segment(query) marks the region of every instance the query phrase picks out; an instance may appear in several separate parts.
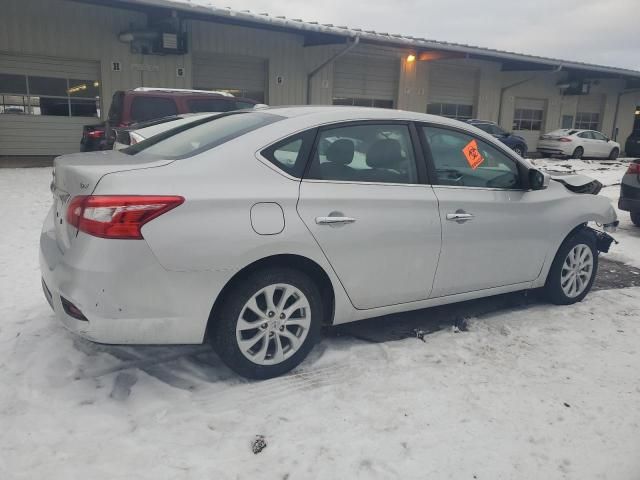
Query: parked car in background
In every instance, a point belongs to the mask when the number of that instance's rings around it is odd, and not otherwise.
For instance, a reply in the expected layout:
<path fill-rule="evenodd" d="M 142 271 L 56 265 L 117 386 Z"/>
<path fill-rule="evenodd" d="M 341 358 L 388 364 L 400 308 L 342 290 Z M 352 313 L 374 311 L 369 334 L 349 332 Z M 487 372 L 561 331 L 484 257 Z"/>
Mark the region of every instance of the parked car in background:
<path fill-rule="evenodd" d="M 554 155 L 579 159 L 586 157 L 591 158 L 601 158 L 616 159 L 620 152 L 620 144 L 610 139 L 605 135 L 600 132 L 592 130 L 572 129 L 559 129 L 540 136 L 537 148 L 538 152 L 552 156 Z"/>
<path fill-rule="evenodd" d="M 112 99 L 107 121 L 101 124 L 88 125 L 84 126 L 81 142 L 81 152 L 90 151 L 112 149 L 117 128 L 126 128 L 132 124 L 188 113 L 211 112 L 226 112 L 234 110 L 254 107 L 258 102 L 249 98 L 234 97 L 231 93 L 195 90 L 142 87 L 135 89 L 115 92 Z"/>
<path fill-rule="evenodd" d="M 631 222 L 640 228 L 640 159 L 636 159 L 631 162 L 621 182 L 621 187 L 620 196 L 618 204 L 618 209 L 630 212 Z"/>
<path fill-rule="evenodd" d="M 627 156 L 636 157 L 640 157 L 640 131 L 634 131 L 627 139 L 625 145 L 625 152 Z"/>
<path fill-rule="evenodd" d="M 497 123 L 489 121 L 475 119 L 471 119 L 466 122 L 492 135 L 510 148 L 519 155 L 524 158 L 528 150 L 528 146 L 524 138 L 506 131 L 500 127 Z"/>
<path fill-rule="evenodd" d="M 576 193 L 584 180 L 557 182 L 484 132 L 444 117 L 397 110 L 329 106 L 325 107 L 288 107 L 240 111 L 211 116 L 156 135 L 121 151 L 73 154 L 55 159 L 53 175 L 53 205 L 45 221 L 39 246 L 43 291 L 59 319 L 73 332 L 97 342 L 117 344 L 195 344 L 209 341 L 226 364 L 243 376 L 268 379 L 297 367 L 320 337 L 321 327 L 525 289 L 542 288 L 552 303 L 570 304 L 583 300 L 596 276 L 599 251 L 607 251 L 613 238 L 586 226 L 590 220 L 609 230 L 617 225 L 616 212 L 606 197 Z"/>

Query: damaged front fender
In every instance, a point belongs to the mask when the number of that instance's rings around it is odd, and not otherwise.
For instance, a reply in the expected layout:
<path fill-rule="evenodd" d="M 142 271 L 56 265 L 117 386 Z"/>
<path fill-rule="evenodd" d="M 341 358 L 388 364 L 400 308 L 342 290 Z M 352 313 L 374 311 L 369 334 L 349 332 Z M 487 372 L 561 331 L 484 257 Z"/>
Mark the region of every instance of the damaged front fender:
<path fill-rule="evenodd" d="M 569 190 L 575 193 L 597 195 L 603 187 L 602 183 L 597 180 L 581 174 L 577 174 L 573 175 L 551 175 L 552 180 L 559 182 Z"/>

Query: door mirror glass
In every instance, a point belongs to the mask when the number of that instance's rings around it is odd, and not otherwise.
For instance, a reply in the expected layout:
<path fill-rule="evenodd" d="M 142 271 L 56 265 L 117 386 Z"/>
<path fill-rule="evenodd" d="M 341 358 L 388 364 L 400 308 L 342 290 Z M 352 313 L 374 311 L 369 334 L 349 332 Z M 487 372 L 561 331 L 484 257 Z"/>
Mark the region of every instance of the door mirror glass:
<path fill-rule="evenodd" d="M 529 184 L 532 190 L 541 190 L 547 188 L 550 178 L 548 175 L 536 169 L 529 169 Z"/>

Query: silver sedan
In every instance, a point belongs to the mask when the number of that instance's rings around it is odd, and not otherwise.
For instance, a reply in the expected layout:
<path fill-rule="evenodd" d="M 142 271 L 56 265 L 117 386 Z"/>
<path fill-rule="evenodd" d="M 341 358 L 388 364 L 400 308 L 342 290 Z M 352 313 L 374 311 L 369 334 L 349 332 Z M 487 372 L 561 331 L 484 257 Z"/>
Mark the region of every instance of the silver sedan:
<path fill-rule="evenodd" d="M 606 252 L 612 237 L 586 226 L 591 221 L 612 230 L 618 221 L 609 200 L 584 192 L 589 179 L 553 180 L 487 134 L 470 125 L 440 117 L 401 111 L 344 107 L 287 107 L 216 115 L 173 128 L 121 151 L 82 153 L 55 159 L 52 206 L 42 230 L 40 255 L 44 294 L 65 327 L 95 342 L 122 344 L 194 344 L 209 341 L 225 363 L 241 375 L 258 379 L 279 375 L 299 365 L 320 337 L 320 327 L 525 289 L 543 288 L 551 302 L 564 305 L 583 300 L 596 276 L 599 250 Z"/>

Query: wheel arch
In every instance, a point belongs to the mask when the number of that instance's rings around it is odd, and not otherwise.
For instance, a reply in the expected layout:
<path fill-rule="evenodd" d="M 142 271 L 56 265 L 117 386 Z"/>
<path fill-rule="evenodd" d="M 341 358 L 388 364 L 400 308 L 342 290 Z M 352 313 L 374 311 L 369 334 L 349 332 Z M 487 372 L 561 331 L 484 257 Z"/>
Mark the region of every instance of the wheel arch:
<path fill-rule="evenodd" d="M 296 269 L 306 274 L 315 282 L 319 289 L 322 299 L 325 316 L 323 323 L 325 325 L 332 325 L 335 311 L 335 294 L 333 285 L 329 276 L 319 264 L 307 257 L 295 254 L 275 254 L 255 261 L 247 265 L 233 275 L 224 286 L 216 298 L 209 315 L 205 332 L 205 339 L 207 338 L 210 327 L 215 320 L 216 315 L 229 292 L 240 282 L 249 275 L 257 271 L 264 269 L 278 267 L 286 267 Z"/>

